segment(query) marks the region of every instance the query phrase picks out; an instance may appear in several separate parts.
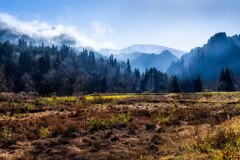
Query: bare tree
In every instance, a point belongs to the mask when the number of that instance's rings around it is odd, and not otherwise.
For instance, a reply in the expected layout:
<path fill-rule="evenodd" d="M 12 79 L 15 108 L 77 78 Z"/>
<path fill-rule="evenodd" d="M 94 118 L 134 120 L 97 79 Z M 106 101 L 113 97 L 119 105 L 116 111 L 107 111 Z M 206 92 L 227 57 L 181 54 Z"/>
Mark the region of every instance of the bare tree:
<path fill-rule="evenodd" d="M 34 92 L 34 82 L 29 74 L 26 73 L 21 77 L 21 81 L 20 79 L 22 86 L 22 90 L 25 92 Z"/>

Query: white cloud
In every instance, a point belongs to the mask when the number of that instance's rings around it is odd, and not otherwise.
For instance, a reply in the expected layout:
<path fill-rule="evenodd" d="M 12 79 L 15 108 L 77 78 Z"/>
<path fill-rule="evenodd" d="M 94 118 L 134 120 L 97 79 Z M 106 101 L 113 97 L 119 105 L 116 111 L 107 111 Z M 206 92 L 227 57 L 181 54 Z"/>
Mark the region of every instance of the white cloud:
<path fill-rule="evenodd" d="M 91 24 L 91 29 L 92 27 L 93 34 L 92 34 L 94 38 L 99 39 L 104 39 L 106 38 L 106 34 L 111 33 L 113 32 L 111 31 L 113 31 L 111 27 L 105 24 L 100 23 L 102 22 L 97 21 L 93 21 Z"/>
<path fill-rule="evenodd" d="M 97 50 L 103 48 L 112 48 L 115 46 L 113 42 L 106 40 L 106 36 L 105 38 L 106 33 L 109 33 L 110 29 L 106 27 L 103 27 L 100 22 L 95 22 L 91 24 L 93 30 L 94 36 L 89 36 L 80 32 L 74 26 L 58 24 L 59 25 L 52 26 L 49 24 L 45 22 L 37 20 L 29 21 L 28 22 L 20 20 L 11 15 L 4 13 L 0 13 L 0 18 L 1 28 L 10 29 L 15 32 L 15 33 L 28 35 L 29 37 L 38 39 L 42 39 L 50 43 L 57 43 L 58 38 L 64 36 L 70 39 L 71 40 L 75 41 L 74 47 L 90 47 Z"/>

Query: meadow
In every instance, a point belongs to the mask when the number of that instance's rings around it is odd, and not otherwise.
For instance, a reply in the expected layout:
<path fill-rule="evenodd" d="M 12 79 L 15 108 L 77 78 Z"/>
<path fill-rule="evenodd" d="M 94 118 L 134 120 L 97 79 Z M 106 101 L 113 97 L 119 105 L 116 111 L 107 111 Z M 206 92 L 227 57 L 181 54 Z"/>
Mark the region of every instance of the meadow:
<path fill-rule="evenodd" d="M 120 160 L 129 159 L 136 160 L 175 159 L 240 159 L 240 92 L 205 92 L 201 93 L 185 93 L 175 94 L 171 93 L 159 94 L 106 94 L 79 96 L 60 97 L 56 96 L 48 97 L 42 97 L 32 94 L 26 94 L 0 93 L 0 159 L 7 159 L 11 160 L 20 159 L 31 159 L 54 160 L 58 159 L 89 160 L 95 159 L 102 160 Z"/>

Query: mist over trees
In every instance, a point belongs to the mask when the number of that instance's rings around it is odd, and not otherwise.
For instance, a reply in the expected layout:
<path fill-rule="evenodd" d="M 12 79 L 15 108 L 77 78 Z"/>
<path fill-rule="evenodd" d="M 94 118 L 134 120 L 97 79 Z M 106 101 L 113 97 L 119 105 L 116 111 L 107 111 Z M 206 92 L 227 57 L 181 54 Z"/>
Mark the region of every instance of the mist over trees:
<path fill-rule="evenodd" d="M 223 68 L 217 72 L 221 74 L 212 79 L 212 77 L 209 81 L 203 80 L 200 74 L 194 77 L 195 73 L 189 77 L 185 77 L 177 74 L 175 75 L 168 75 L 159 71 L 155 68 L 149 68 L 144 72 L 140 72 L 138 68 L 132 68 L 129 59 L 125 62 L 119 61 L 112 55 L 108 58 L 97 56 L 93 51 L 89 51 L 85 49 L 79 52 L 70 47 L 65 45 L 59 46 L 45 46 L 44 44 L 37 46 L 28 43 L 24 40 L 20 39 L 17 44 L 8 41 L 0 42 L 0 92 L 36 92 L 42 95 L 68 95 L 79 94 L 102 93 L 108 92 L 111 93 L 133 93 L 151 92 L 155 93 L 164 92 L 200 92 L 205 89 L 208 90 L 231 91 L 238 90 L 237 83 L 238 77 L 234 77 L 231 68 Z M 191 68 L 186 72 L 185 76 L 191 73 Z M 177 63 L 185 63 L 180 61 Z M 184 69 L 182 73 L 184 76 Z"/>
<path fill-rule="evenodd" d="M 167 75 L 154 69 L 147 70 L 146 73 L 141 74 L 138 69 L 131 68 L 130 61 L 124 62 L 118 62 L 112 54 L 109 58 L 96 58 L 94 52 L 83 49 L 83 52 L 77 52 L 65 45 L 61 46 L 60 48 L 55 46 L 44 46 L 44 43 L 40 46 L 34 46 L 30 43 L 29 45 L 26 41 L 20 39 L 17 45 L 7 41 L 0 44 L 0 92 L 18 92 L 22 91 L 27 92 L 37 92 L 43 95 L 55 94 L 64 95 L 69 95 L 82 93 L 85 94 L 99 92 L 103 93 L 106 92 L 143 92 L 148 91 L 155 92 L 159 92 L 160 90 L 167 91 L 166 84 L 167 86 Z"/>
<path fill-rule="evenodd" d="M 218 90 L 223 91 L 232 91 L 234 90 L 234 86 L 231 74 L 229 69 L 228 68 L 224 68 L 221 70 L 219 82 L 220 83 L 218 89 Z"/>
<path fill-rule="evenodd" d="M 180 90 L 177 78 L 176 76 L 173 76 L 171 82 L 171 90 L 170 91 L 174 93 L 179 93 L 180 91 Z"/>
<path fill-rule="evenodd" d="M 234 78 L 240 77 L 240 62 L 239 64 L 240 56 L 240 35 L 236 35 L 229 37 L 223 31 L 222 33 L 218 33 L 211 37 L 206 44 L 201 47 L 197 47 L 193 49 L 188 53 L 184 55 L 177 61 L 172 63 L 167 72 L 169 76 L 170 75 L 175 75 L 183 79 L 190 79 L 194 80 L 199 74 L 202 81 L 210 90 L 217 90 L 217 85 L 213 86 L 215 81 L 216 85 L 219 80 L 219 76 L 221 69 L 226 67 L 230 70 L 234 77 L 232 77 L 234 82 Z M 237 88 L 240 88 L 238 85 Z"/>
<path fill-rule="evenodd" d="M 203 91 L 203 87 L 201 77 L 198 75 L 194 82 L 194 90 L 195 92 L 199 92 Z"/>

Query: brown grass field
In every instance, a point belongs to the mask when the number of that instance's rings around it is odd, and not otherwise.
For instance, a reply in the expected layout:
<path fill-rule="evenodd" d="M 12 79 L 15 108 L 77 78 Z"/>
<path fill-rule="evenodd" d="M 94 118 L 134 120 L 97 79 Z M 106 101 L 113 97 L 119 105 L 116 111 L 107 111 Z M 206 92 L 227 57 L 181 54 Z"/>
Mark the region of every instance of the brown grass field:
<path fill-rule="evenodd" d="M 45 98 L 34 95 L 4 93 L 0 94 L 0 159 L 7 160 L 23 160 L 27 159 L 56 160 L 134 160 L 177 159 L 211 159 L 215 160 L 226 159 L 240 159 L 240 93 L 236 92 L 226 93 L 208 93 L 186 94 L 175 94 L 143 95 L 139 94 L 115 95 L 82 96 L 68 97 L 53 97 Z"/>

